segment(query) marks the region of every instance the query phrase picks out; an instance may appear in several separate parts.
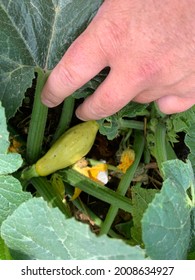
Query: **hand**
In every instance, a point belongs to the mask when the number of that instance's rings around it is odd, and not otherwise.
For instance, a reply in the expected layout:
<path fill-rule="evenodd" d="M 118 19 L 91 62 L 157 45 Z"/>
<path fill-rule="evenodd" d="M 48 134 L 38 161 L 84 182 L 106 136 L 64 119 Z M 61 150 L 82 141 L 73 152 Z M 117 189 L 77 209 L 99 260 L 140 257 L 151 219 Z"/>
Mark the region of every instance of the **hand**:
<path fill-rule="evenodd" d="M 184 111 L 191 107 L 195 102 L 195 1 L 191 0 L 154 1 L 130 0 L 105 0 L 95 17 L 87 28 L 73 43 L 49 76 L 42 93 L 42 100 L 49 108 L 57 105 L 101 71 L 106 66 L 110 66 L 110 72 L 105 80 L 90 97 L 89 97 L 77 108 L 76 115 L 83 120 L 98 119 L 108 116 L 116 112 L 126 105 L 131 100 L 142 103 L 156 101 L 161 111 L 168 114 Z"/>

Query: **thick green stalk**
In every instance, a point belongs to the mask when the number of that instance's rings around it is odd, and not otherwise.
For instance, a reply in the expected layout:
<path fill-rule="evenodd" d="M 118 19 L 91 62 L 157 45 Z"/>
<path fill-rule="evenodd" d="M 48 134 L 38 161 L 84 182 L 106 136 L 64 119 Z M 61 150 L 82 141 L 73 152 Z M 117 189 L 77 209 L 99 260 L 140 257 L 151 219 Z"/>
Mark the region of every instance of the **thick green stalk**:
<path fill-rule="evenodd" d="M 74 109 L 75 99 L 71 96 L 70 96 L 65 99 L 63 106 L 59 123 L 55 133 L 53 137 L 52 143 L 56 141 L 65 131 L 69 128 L 73 113 Z"/>
<path fill-rule="evenodd" d="M 131 202 L 128 198 L 121 195 L 102 185 L 93 181 L 85 176 L 76 171 L 72 169 L 65 169 L 61 171 L 59 171 L 59 173 L 62 177 L 63 180 L 69 184 L 75 187 L 75 186 L 87 193 L 105 202 L 110 204 L 117 205 L 117 206 L 125 211 L 130 212 L 132 211 L 132 207 Z"/>
<path fill-rule="evenodd" d="M 132 120 L 126 120 L 122 119 L 121 118 L 120 123 L 121 128 L 128 128 L 140 130 L 144 130 L 144 123 L 140 121 Z"/>
<path fill-rule="evenodd" d="M 123 176 L 116 191 L 116 193 L 121 195 L 124 196 L 128 189 L 132 180 L 136 170 L 140 162 L 141 157 L 143 152 L 144 146 L 144 135 L 141 133 L 137 132 L 136 135 L 134 143 L 134 150 L 136 155 L 135 160 L 133 164 L 127 171 Z M 108 233 L 115 218 L 117 214 L 118 210 L 118 204 L 114 204 L 116 205 L 111 205 L 109 209 L 105 220 L 101 228 L 100 235 Z"/>
<path fill-rule="evenodd" d="M 37 69 L 37 81 L 34 99 L 34 101 L 31 118 L 28 135 L 27 142 L 27 161 L 32 164 L 33 163 L 37 161 L 41 154 L 44 134 L 47 117 L 48 109 L 45 105 L 42 104 L 41 99 L 41 93 L 48 76 L 48 73 L 44 73 L 44 72 L 41 68 Z"/>
<path fill-rule="evenodd" d="M 52 187 L 51 183 L 44 177 L 40 177 L 34 178 L 36 177 L 30 179 L 30 181 L 37 191 L 48 203 L 54 207 L 58 207 L 61 211 L 66 217 L 66 218 L 70 218 L 71 216 L 70 212 L 68 208 L 63 202 L 60 195 L 56 190 L 56 189 Z"/>
<path fill-rule="evenodd" d="M 101 227 L 102 223 L 102 220 L 89 208 L 82 202 L 80 198 L 78 198 L 72 201 L 71 201 L 75 207 L 90 218 L 90 220 L 92 220 L 96 226 Z M 69 194 L 71 197 L 73 194 L 73 187 L 67 184 L 66 187 L 66 194 Z M 121 238 L 121 236 L 116 233 L 112 230 L 109 231 L 109 236 L 113 237 L 114 238 Z"/>
<path fill-rule="evenodd" d="M 167 152 L 166 135 L 166 125 L 163 123 L 159 122 L 157 125 L 155 133 L 155 155 L 159 170 L 160 170 L 162 176 L 161 168 L 163 162 L 168 160 Z"/>

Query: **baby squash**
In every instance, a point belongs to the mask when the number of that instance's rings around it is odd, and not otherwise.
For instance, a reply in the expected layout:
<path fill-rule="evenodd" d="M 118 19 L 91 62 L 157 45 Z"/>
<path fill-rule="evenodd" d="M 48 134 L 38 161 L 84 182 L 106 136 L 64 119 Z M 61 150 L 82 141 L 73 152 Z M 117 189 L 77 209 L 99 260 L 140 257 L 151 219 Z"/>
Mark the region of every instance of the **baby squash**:
<path fill-rule="evenodd" d="M 53 173 L 58 170 L 65 168 L 72 165 L 86 155 L 90 150 L 94 142 L 99 126 L 96 121 L 88 121 L 79 124 L 71 128 L 64 133 L 52 146 L 45 155 L 41 158 L 33 165 L 27 170 L 23 172 L 22 177 L 24 179 L 30 179 L 31 177 L 46 176 Z"/>

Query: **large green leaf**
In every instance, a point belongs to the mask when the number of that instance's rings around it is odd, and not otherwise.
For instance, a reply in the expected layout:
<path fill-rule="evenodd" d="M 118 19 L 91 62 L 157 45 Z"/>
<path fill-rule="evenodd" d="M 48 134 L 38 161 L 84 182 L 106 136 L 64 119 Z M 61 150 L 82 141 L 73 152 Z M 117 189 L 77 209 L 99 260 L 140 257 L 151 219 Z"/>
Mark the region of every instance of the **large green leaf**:
<path fill-rule="evenodd" d="M 141 221 L 144 213 L 148 206 L 148 205 L 153 199 L 158 190 L 154 189 L 148 189 L 142 188 L 138 186 L 134 186 L 132 189 L 132 211 L 131 213 L 133 217 L 133 226 L 131 229 L 131 237 L 138 243 L 136 244 L 141 244 L 142 242 L 142 228 Z"/>
<path fill-rule="evenodd" d="M 31 197 L 30 193 L 24 192 L 23 193 L 22 188 L 20 182 L 15 178 L 11 176 L 0 176 L 0 223 L 0 227 L 2 223 L 9 215 L 11 215 L 14 210 L 22 203 L 27 200 Z"/>
<path fill-rule="evenodd" d="M 195 106 L 192 107 L 186 111 L 176 114 L 171 115 L 170 117 L 171 123 L 172 121 L 174 131 L 177 132 L 188 132 L 191 124 L 194 123 L 195 117 Z"/>
<path fill-rule="evenodd" d="M 22 162 L 21 155 L 13 153 L 15 154 L 8 153 L 9 142 L 8 137 L 9 139 L 9 134 L 7 130 L 5 115 L 4 110 L 0 102 L 0 225 L 21 203 L 25 201 L 31 197 L 29 193 L 23 192 L 20 182 L 15 178 L 7 174 L 15 171 L 21 166 Z"/>
<path fill-rule="evenodd" d="M 101 0 L 46 0 L 27 0 L 23 1 L 19 0 L 0 0 L 0 65 L 0 83 L 1 87 L 0 98 L 6 109 L 6 113 L 8 117 L 13 116 L 17 109 L 21 104 L 26 89 L 31 86 L 35 67 L 39 67 L 45 70 L 52 69 L 57 63 L 72 42 L 85 28 L 102 2 Z"/>
<path fill-rule="evenodd" d="M 157 194 L 152 202 L 147 209 L 142 219 L 143 241 L 144 241 L 147 254 L 153 259 L 186 259 L 192 236 L 192 222 L 191 218 L 192 212 L 195 206 L 194 181 L 194 174 L 190 162 L 184 163 L 179 160 L 172 160 L 163 163 L 163 168 L 165 179 L 161 192 Z"/>
<path fill-rule="evenodd" d="M 42 198 L 32 198 L 18 207 L 11 216 L 10 215 L 2 225 L 2 236 L 10 249 L 15 252 L 15 256 L 24 256 L 29 259 L 62 259 L 66 260 L 71 259 L 144 259 L 144 255 L 145 251 L 138 247 L 132 247 L 119 240 L 113 240 L 106 236 L 96 237 L 90 230 L 87 225 L 78 222 L 74 219 L 65 219 L 62 213 L 56 208 L 50 208 Z"/>

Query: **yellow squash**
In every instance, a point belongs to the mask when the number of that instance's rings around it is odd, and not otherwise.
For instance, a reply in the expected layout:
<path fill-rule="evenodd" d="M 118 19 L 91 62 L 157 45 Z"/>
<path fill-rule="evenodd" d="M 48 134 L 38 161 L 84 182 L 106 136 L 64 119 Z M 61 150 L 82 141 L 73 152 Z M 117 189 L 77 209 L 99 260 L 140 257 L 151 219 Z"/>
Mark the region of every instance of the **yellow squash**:
<path fill-rule="evenodd" d="M 68 130 L 56 141 L 45 155 L 41 158 L 29 169 L 23 172 L 22 178 L 27 179 L 33 177 L 42 176 L 46 176 L 53 173 L 58 170 L 65 168 L 73 164 L 79 160 L 87 154 L 90 150 L 93 144 L 99 127 L 97 121 L 88 121 L 77 125 L 73 127 Z"/>

